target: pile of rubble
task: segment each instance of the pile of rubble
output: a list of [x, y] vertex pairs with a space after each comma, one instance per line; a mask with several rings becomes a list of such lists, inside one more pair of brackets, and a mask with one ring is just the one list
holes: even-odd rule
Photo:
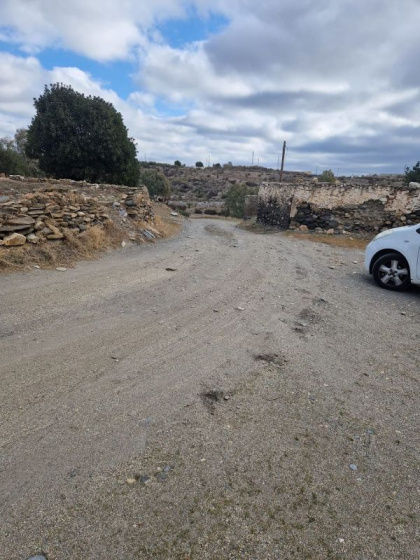
[[[36, 190], [20, 197], [12, 196], [0, 196], [0, 245], [7, 247], [20, 246], [28, 242], [34, 244], [64, 239], [66, 230], [78, 236], [94, 225], [101, 225], [113, 219], [130, 227], [132, 223], [140, 222], [153, 223], [154, 216], [152, 206], [147, 189], [140, 189], [116, 188], [106, 191], [99, 196], [88, 196], [75, 190], [54, 188]], [[145, 233], [144, 238], [150, 238]]]

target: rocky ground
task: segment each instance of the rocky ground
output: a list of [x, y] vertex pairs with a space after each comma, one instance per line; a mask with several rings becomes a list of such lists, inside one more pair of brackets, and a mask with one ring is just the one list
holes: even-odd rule
[[419, 329], [420, 289], [398, 295], [378, 289], [362, 270], [362, 251], [306, 242], [280, 233], [260, 235], [236, 228], [234, 222], [192, 219], [179, 237], [153, 245], [128, 246], [97, 261], [81, 263], [65, 272], [37, 270], [1, 277], [0, 391], [0, 558], [10, 560], [40, 555], [48, 559], [256, 559], [413, 560], [419, 557]]

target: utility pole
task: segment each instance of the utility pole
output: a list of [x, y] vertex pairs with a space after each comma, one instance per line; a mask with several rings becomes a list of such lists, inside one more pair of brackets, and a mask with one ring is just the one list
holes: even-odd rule
[[252, 167], [254, 164], [254, 150], [252, 153]]
[[278, 154], [277, 171], [278, 170], [280, 169], [280, 154]]
[[285, 157], [286, 145], [286, 141], [284, 141], [283, 145], [282, 158], [280, 174], [279, 180], [280, 184], [282, 182], [284, 166]]

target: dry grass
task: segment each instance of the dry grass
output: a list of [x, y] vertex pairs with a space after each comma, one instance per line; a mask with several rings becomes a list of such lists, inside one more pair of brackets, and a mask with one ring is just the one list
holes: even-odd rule
[[[174, 236], [178, 234], [182, 226], [183, 218], [180, 216], [175, 217], [171, 215], [172, 210], [165, 205], [157, 203], [153, 203], [153, 207], [155, 214], [155, 223], [154, 225], [155, 229], [159, 231], [163, 238], [169, 238]], [[151, 229], [149, 225], [148, 229]]]
[[296, 239], [313, 242], [326, 244], [332, 246], [342, 248], [360, 249], [364, 250], [369, 242], [371, 241], [371, 237], [356, 237], [344, 235], [331, 235], [312, 233], [301, 233], [289, 231], [285, 234]]
[[351, 235], [331, 235], [307, 232], [307, 233], [281, 230], [275, 227], [257, 223], [255, 218], [241, 222], [238, 226], [240, 228], [247, 231], [258, 234], [269, 234], [282, 232], [283, 234], [300, 240], [326, 244], [334, 247], [358, 249], [364, 250], [372, 238], [371, 236]]
[[49, 242], [34, 245], [28, 244], [21, 247], [6, 248], [0, 247], [0, 272], [9, 272], [28, 269], [35, 265], [45, 268], [54, 268], [58, 266], [72, 266], [76, 260], [86, 260], [95, 258], [101, 251], [119, 246], [125, 238], [125, 233], [112, 222], [107, 222], [103, 227], [98, 225], [94, 226], [79, 236], [76, 236], [68, 230], [64, 231], [65, 237], [63, 241]]

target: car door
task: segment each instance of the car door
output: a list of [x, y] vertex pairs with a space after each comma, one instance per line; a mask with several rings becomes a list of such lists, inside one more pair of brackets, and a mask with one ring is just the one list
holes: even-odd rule
[[417, 264], [416, 273], [417, 279], [420, 279], [420, 223], [419, 226], [416, 230], [418, 250], [417, 251]]

